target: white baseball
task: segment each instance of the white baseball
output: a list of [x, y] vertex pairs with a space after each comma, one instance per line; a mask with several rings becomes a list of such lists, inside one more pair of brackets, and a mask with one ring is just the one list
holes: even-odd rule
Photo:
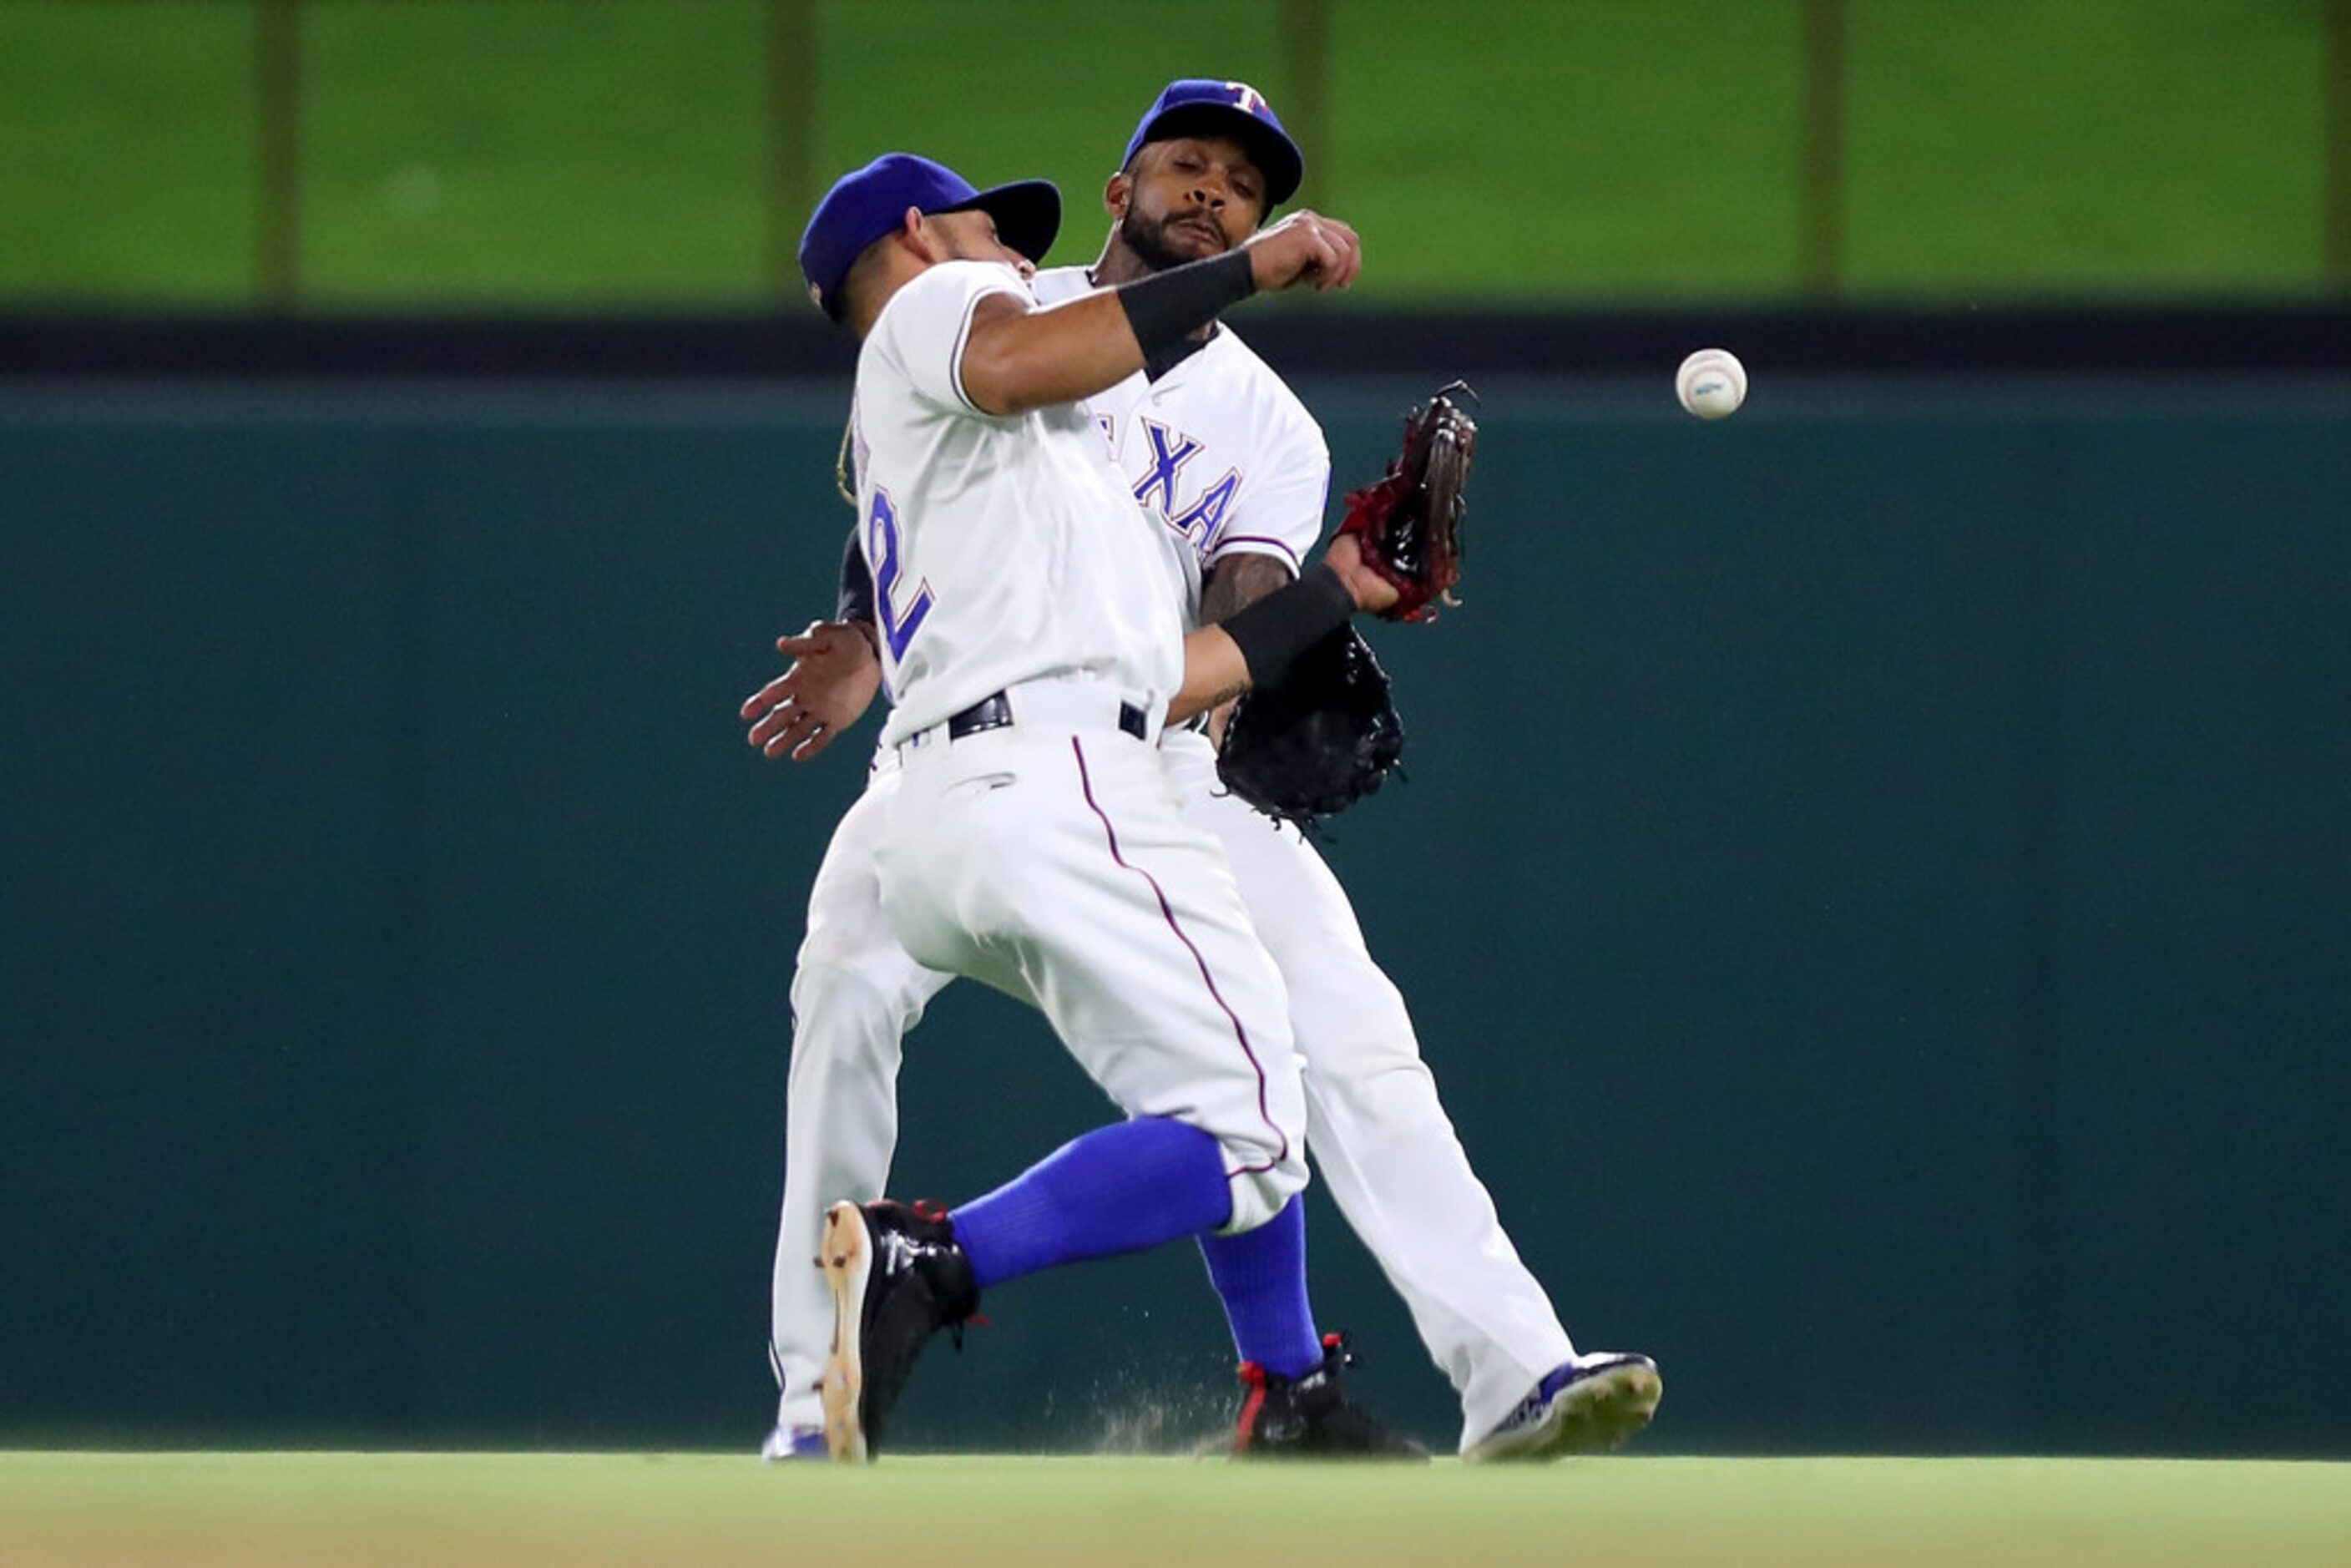
[[1676, 378], [1677, 393], [1684, 409], [1706, 421], [1721, 419], [1735, 412], [1742, 403], [1749, 385], [1746, 371], [1737, 357], [1722, 348], [1707, 348], [1693, 352], [1681, 363]]

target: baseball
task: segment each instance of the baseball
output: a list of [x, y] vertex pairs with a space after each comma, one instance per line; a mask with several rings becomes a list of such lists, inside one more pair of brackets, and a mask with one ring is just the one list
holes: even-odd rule
[[1726, 417], [1740, 407], [1747, 392], [1748, 377], [1739, 359], [1725, 349], [1709, 348], [1692, 352], [1680, 365], [1676, 381], [1677, 396], [1684, 409], [1701, 419], [1715, 420]]

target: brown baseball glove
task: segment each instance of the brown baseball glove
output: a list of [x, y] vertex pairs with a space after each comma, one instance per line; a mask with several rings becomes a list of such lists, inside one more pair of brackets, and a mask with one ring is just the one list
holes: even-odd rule
[[1422, 622], [1436, 619], [1435, 601], [1457, 605], [1451, 591], [1460, 579], [1461, 524], [1466, 509], [1463, 491], [1476, 446], [1477, 424], [1451, 400], [1456, 393], [1476, 394], [1457, 380], [1405, 417], [1403, 450], [1379, 482], [1346, 496], [1348, 514], [1337, 531], [1359, 536], [1366, 563], [1401, 593], [1397, 604], [1380, 612], [1386, 619]]

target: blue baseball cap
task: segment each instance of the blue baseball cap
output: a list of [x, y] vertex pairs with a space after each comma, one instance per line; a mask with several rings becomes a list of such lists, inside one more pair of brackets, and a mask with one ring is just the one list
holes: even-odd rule
[[995, 219], [1000, 240], [1032, 261], [1041, 262], [1059, 230], [1061, 203], [1057, 186], [1041, 180], [1017, 182], [980, 191], [948, 167], [912, 153], [887, 153], [837, 181], [816, 207], [802, 235], [798, 253], [811, 298], [836, 322], [841, 319], [840, 291], [854, 262], [868, 246], [896, 229], [909, 207], [928, 215], [974, 210], [986, 212]]
[[1294, 194], [1305, 172], [1303, 157], [1262, 95], [1247, 83], [1187, 78], [1168, 84], [1141, 120], [1127, 148], [1122, 166], [1130, 165], [1142, 148], [1150, 142], [1190, 135], [1227, 134], [1240, 141], [1267, 179], [1265, 207], [1270, 212]]

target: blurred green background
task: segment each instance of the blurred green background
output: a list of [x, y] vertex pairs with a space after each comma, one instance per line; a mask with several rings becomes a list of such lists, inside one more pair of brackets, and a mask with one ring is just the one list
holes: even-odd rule
[[1126, 8], [1067, 0], [0, 0], [0, 303], [737, 306], [798, 296], [789, 251], [811, 198], [835, 172], [897, 146], [940, 155], [982, 182], [1042, 172], [1062, 184], [1073, 214], [1056, 259], [1092, 257], [1094, 201], [1140, 111], [1172, 73], [1244, 77], [1263, 89], [1307, 144], [1307, 201], [1348, 216], [1367, 236], [1364, 300], [1766, 298], [1810, 287], [1861, 297], [2315, 294], [2351, 277], [2342, 104], [2351, 7], [2332, 0], [1578, 0], [1431, 7], [1418, 0], [1197, 0], [1152, 18], [1147, 43]]

